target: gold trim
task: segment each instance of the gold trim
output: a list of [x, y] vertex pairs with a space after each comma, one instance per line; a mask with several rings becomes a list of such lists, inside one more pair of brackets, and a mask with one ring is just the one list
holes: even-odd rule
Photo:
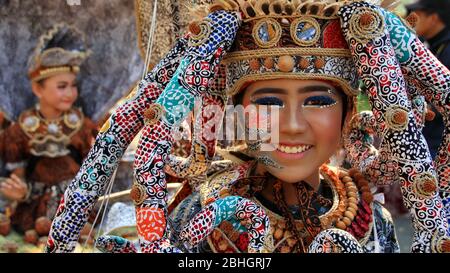
[[164, 108], [161, 104], [155, 103], [153, 103], [145, 110], [144, 115], [144, 121], [145, 125], [153, 125], [157, 123], [162, 117], [165, 113], [165, 109]]
[[[385, 121], [388, 128], [397, 131], [401, 131], [405, 130], [408, 126], [409, 122], [409, 111], [407, 108], [397, 105], [392, 105], [394, 106], [389, 106], [385, 114]], [[405, 116], [405, 120], [397, 121], [396, 120], [396, 116], [397, 114], [401, 114]]]
[[[31, 146], [30, 151], [30, 153], [36, 156], [41, 156], [53, 158], [57, 157], [62, 156], [68, 155], [71, 152], [67, 149], [67, 145], [68, 145], [70, 141], [70, 137], [66, 136], [67, 135], [62, 135], [58, 137], [51, 135], [46, 135], [41, 139], [38, 138], [38, 137], [30, 139], [29, 144]], [[46, 144], [50, 141], [54, 142], [49, 144], [51, 144], [57, 145], [61, 144], [65, 146], [63, 150], [53, 151], [43, 150], [45, 151], [38, 151], [35, 149], [35, 145], [41, 145]], [[41, 136], [43, 135], [39, 135], [37, 136]]]
[[[439, 188], [438, 183], [436, 178], [433, 174], [429, 172], [424, 172], [426, 173], [421, 173], [416, 175], [412, 184], [413, 191], [420, 197], [425, 199], [429, 199], [433, 197], [438, 193], [437, 189]], [[430, 182], [432, 181], [435, 186], [436, 190], [431, 192], [428, 192], [423, 189], [424, 183], [429, 181]]]
[[[36, 116], [32, 115], [24, 118], [23, 122], [19, 122], [20, 127], [26, 132], [28, 132], [32, 133], [36, 131], [39, 128], [40, 124], [40, 119]], [[31, 119], [35, 122], [32, 123], [34, 124], [29, 126], [25, 124], [25, 123], [27, 119]]]
[[447, 236], [444, 231], [437, 229], [434, 233], [431, 238], [431, 252], [434, 253], [445, 253], [441, 247], [443, 242], [443, 241], [450, 240], [450, 237]]
[[189, 41], [189, 46], [199, 46], [203, 44], [208, 40], [211, 33], [211, 29], [210, 24], [212, 23], [211, 19], [207, 18], [206, 18], [199, 22], [198, 24], [201, 30], [199, 34], [195, 35], [197, 34], [191, 33], [191, 35]]
[[135, 182], [132, 187], [130, 193], [130, 198], [133, 202], [135, 206], [139, 206], [143, 204], [147, 197], [147, 193], [146, 188], [142, 185]]
[[[72, 108], [67, 114], [65, 114], [63, 119], [66, 126], [70, 128], [71, 129], [75, 129], [79, 128], [82, 124], [84, 117], [81, 111], [79, 115], [75, 110], [74, 112]], [[69, 120], [69, 116], [72, 116], [70, 115], [74, 115], [78, 118], [77, 122], [73, 123]]]
[[[273, 19], [269, 18], [265, 18], [256, 23], [252, 31], [252, 35], [255, 41], [259, 47], [264, 48], [270, 48], [276, 46], [280, 39], [281, 38], [282, 30], [280, 23]], [[270, 40], [266, 42], [261, 40], [259, 36], [259, 31], [260, 27], [265, 23], [269, 26], [270, 25], [274, 26], [274, 30], [275, 32], [274, 37]]]
[[78, 66], [63, 66], [61, 67], [56, 67], [43, 69], [38, 71], [36, 76], [31, 75], [30, 77], [32, 82], [40, 81], [41, 80], [61, 73], [70, 72], [77, 74], [80, 70]]
[[337, 83], [342, 87], [344, 92], [350, 97], [357, 96], [358, 91], [353, 89], [347, 82], [338, 76], [334, 76], [322, 74], [308, 73], [297, 73], [271, 72], [267, 72], [262, 74], [252, 74], [241, 77], [238, 81], [234, 83], [233, 88], [228, 90], [227, 95], [233, 96], [240, 92], [242, 87], [245, 83], [250, 81], [252, 82], [260, 80], [288, 79], [311, 80], [329, 80], [333, 81]]
[[286, 55], [295, 56], [320, 56], [341, 57], [345, 57], [352, 58], [351, 51], [348, 49], [319, 48], [318, 48], [272, 48], [268, 49], [252, 50], [228, 53], [224, 58], [221, 64], [228, 64], [235, 61], [246, 60], [255, 58], [259, 58], [274, 57]]
[[84, 43], [86, 39], [86, 35], [81, 31], [77, 28], [72, 25], [68, 25], [64, 23], [59, 23], [54, 25], [51, 29], [41, 36], [40, 35], [38, 43], [35, 49], [36, 56], [39, 56], [41, 51], [43, 48], [47, 40], [51, 40], [60, 30], [61, 29], [65, 27], [69, 28], [78, 34], [83, 42]]
[[[290, 32], [291, 36], [295, 43], [296, 43], [301, 46], [309, 46], [313, 45], [320, 39], [321, 33], [321, 28], [318, 22], [314, 18], [307, 16], [306, 17], [302, 17], [297, 19], [291, 23]], [[298, 27], [298, 25], [303, 22], [308, 23], [309, 23], [315, 28], [316, 32], [314, 37], [309, 41], [305, 41], [298, 38], [296, 34]]]
[[[359, 9], [358, 8], [357, 13], [352, 15], [348, 22], [348, 36], [355, 39], [359, 43], [365, 44], [372, 40], [376, 39], [384, 35], [386, 25], [385, 20], [382, 14], [375, 10], [368, 8], [364, 7]], [[372, 16], [372, 21], [370, 21], [368, 25], [364, 25], [361, 21], [363, 15], [368, 16]]]

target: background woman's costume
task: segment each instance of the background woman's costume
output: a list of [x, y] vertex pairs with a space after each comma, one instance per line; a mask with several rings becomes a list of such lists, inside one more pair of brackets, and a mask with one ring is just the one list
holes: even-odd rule
[[[434, 165], [422, 134], [424, 97], [447, 118], [450, 72], [438, 62], [400, 18], [378, 6], [379, 1], [325, 1], [315, 2], [291, 1], [241, 1], [223, 0], [209, 6], [205, 18], [189, 26], [190, 34], [180, 38], [173, 48], [141, 83], [138, 88], [104, 125], [93, 148], [66, 192], [55, 217], [47, 246], [47, 252], [65, 252], [74, 250], [76, 240], [97, 198], [104, 192], [122, 154], [135, 135], [143, 129], [135, 161], [135, 183], [130, 193], [136, 207], [136, 218], [139, 247], [120, 237], [106, 236], [97, 239], [97, 248], [112, 252], [168, 252], [195, 251], [208, 240], [210, 250], [224, 252], [292, 252], [343, 252], [398, 251], [389, 217], [374, 200], [368, 184], [401, 183], [405, 203], [413, 218], [415, 234], [412, 252], [450, 252], [449, 230], [447, 221], [449, 205], [447, 136]], [[184, 159], [171, 156], [172, 132], [193, 108], [195, 99], [202, 99], [202, 112], [196, 120], [197, 129], [215, 116], [207, 113], [208, 106], [213, 104], [223, 109], [228, 95], [236, 95], [248, 81], [280, 78], [331, 80], [338, 85], [350, 99], [356, 95], [360, 79], [368, 90], [372, 111], [355, 115], [346, 133], [345, 144], [353, 169], [349, 171], [321, 167], [322, 179], [320, 192], [315, 192], [302, 182], [296, 185], [300, 199], [298, 208], [276, 207], [257, 196], [265, 180], [275, 179], [275, 197], [282, 202], [281, 182], [270, 176], [253, 177], [253, 161], [235, 165], [204, 180], [193, 179], [192, 188], [198, 192], [186, 199], [175, 211], [175, 224], [169, 218], [165, 173], [171, 173], [185, 178], [206, 175], [215, 151], [216, 138], [208, 139], [195, 130], [190, 158]], [[255, 153], [263, 142], [248, 143], [249, 152], [259, 162], [269, 163]], [[371, 133], [381, 136], [381, 145], [378, 151], [372, 147]]]
[[[42, 216], [52, 220], [62, 195], [69, 183], [77, 173], [83, 160], [89, 151], [93, 140], [97, 132], [96, 126], [79, 108], [74, 107], [55, 120], [48, 120], [41, 115], [38, 104], [36, 107], [23, 111], [16, 122], [6, 129], [0, 137], [1, 158], [5, 161], [7, 169], [11, 172], [18, 168], [25, 168], [25, 180], [29, 191], [25, 199], [19, 203], [12, 217], [12, 224], [22, 231], [34, 229], [36, 219]], [[55, 26], [40, 38], [34, 54], [30, 60], [29, 76], [31, 81], [38, 82], [59, 73], [66, 72], [78, 73], [79, 67], [88, 55], [82, 33], [71, 27], [61, 24]]]

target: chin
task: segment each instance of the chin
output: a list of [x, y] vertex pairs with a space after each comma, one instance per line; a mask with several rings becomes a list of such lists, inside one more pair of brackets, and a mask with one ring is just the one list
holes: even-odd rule
[[58, 108], [59, 110], [64, 112], [69, 110], [71, 109], [73, 104], [63, 104], [65, 105], [60, 105]]

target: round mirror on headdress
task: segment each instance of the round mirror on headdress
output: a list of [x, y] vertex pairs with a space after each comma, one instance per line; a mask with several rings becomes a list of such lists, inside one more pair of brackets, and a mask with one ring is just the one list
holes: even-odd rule
[[264, 19], [256, 23], [253, 29], [253, 36], [256, 42], [259, 46], [263, 48], [267, 48], [275, 46], [278, 42], [281, 36], [281, 27], [279, 23], [275, 20], [267, 18], [269, 19]]
[[320, 37], [320, 32], [321, 32], [319, 23], [314, 18], [308, 17], [304, 17], [296, 20], [291, 24], [291, 35], [293, 39], [298, 45], [303, 46], [310, 46], [316, 43]]

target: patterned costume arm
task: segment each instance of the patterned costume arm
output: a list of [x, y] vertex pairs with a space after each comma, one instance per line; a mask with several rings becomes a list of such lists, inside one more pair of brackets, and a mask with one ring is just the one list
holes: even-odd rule
[[182, 37], [164, 59], [155, 67], [139, 85], [137, 92], [132, 92], [126, 102], [118, 108], [104, 125], [96, 139], [95, 143], [81, 167], [77, 175], [67, 189], [61, 201], [51, 228], [45, 252], [70, 252], [74, 250], [79, 235], [98, 197], [102, 195], [108, 182], [117, 166], [122, 155], [135, 136], [143, 127], [147, 109], [158, 97], [178, 66], [187, 44], [187, 40]]
[[[389, 153], [384, 152], [380, 153], [374, 146], [374, 138], [376, 134], [376, 121], [372, 111], [364, 111], [354, 115], [345, 132], [344, 143], [347, 154], [347, 159], [353, 167], [355, 167], [361, 171], [367, 179], [376, 185], [389, 185], [399, 180], [398, 173], [398, 167], [397, 162], [390, 157]], [[418, 129], [422, 129], [426, 119], [426, 103], [424, 97], [420, 96], [415, 96], [410, 98], [413, 113]], [[414, 87], [408, 84], [408, 89]]]
[[173, 141], [172, 137], [174, 128], [181, 123], [192, 110], [196, 98], [201, 98], [210, 93], [210, 88], [219, 69], [220, 63], [224, 54], [231, 46], [241, 22], [241, 17], [239, 13], [231, 11], [219, 10], [208, 15], [198, 26], [199, 33], [190, 37], [189, 47], [178, 68], [168, 85], [149, 110], [152, 118], [147, 121], [142, 133], [136, 154], [134, 167], [136, 182], [132, 190], [132, 194], [136, 207], [136, 215], [137, 229], [142, 252], [180, 252], [175, 247], [171, 246], [167, 239], [169, 228], [167, 221], [167, 188], [164, 169], [170, 153]]
[[444, 123], [444, 127], [443, 140], [439, 148], [439, 151], [435, 161], [439, 182], [439, 190], [445, 206], [447, 218], [450, 224], [450, 156], [449, 152], [450, 144], [450, 72], [420, 41], [416, 35], [407, 28], [399, 18], [392, 14], [386, 13], [387, 28], [391, 37], [392, 43], [402, 68], [402, 71], [406, 78], [414, 87], [408, 90], [411, 93], [420, 95], [425, 97], [428, 103], [433, 104], [443, 117]]
[[386, 17], [388, 13], [379, 8], [364, 2], [356, 2], [343, 7], [339, 11], [343, 31], [352, 52], [360, 76], [368, 90], [369, 99], [376, 122], [376, 129], [381, 138], [380, 153], [386, 153], [398, 163], [398, 173], [405, 204], [412, 214], [415, 231], [415, 236], [412, 249], [413, 252], [435, 252], [446, 251], [448, 230], [442, 200], [437, 191], [437, 177], [426, 142], [417, 125], [406, 90], [406, 84], [386, 27]]
[[206, 180], [205, 176], [210, 166], [215, 153], [215, 149], [217, 142], [217, 134], [219, 130], [218, 125], [221, 124], [223, 118], [224, 108], [226, 104], [226, 98], [218, 94], [207, 94], [202, 98], [201, 113], [195, 118], [194, 127], [193, 138], [190, 155], [188, 158], [179, 157], [172, 155], [170, 155], [165, 169], [167, 173], [173, 176], [181, 178], [192, 178], [188, 180], [192, 189], [197, 190], [199, 186], [197, 183], [199, 179], [195, 178], [202, 177]]
[[248, 231], [249, 239], [248, 252], [252, 253], [261, 252], [266, 252], [273, 248], [273, 242], [270, 241], [272, 237], [268, 236], [270, 227], [269, 220], [263, 209], [251, 201], [242, 197], [236, 196], [229, 196], [222, 199], [217, 200], [204, 208], [185, 226], [180, 234], [180, 239], [184, 242], [186, 249], [191, 249], [206, 238], [210, 233], [224, 221], [241, 221], [241, 223], [245, 223], [245, 227]]

